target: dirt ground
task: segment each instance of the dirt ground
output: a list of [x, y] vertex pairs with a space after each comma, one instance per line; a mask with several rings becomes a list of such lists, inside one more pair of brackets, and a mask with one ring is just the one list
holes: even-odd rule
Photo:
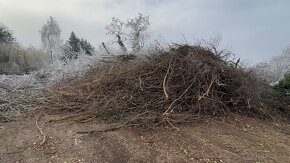
[[240, 117], [231, 123], [225, 123], [211, 119], [202, 121], [186, 125], [178, 126], [179, 130], [173, 129], [169, 127], [161, 127], [157, 129], [148, 131], [140, 130], [136, 130], [129, 128], [106, 132], [86, 134], [78, 134], [78, 132], [94, 130], [100, 128], [105, 125], [98, 123], [91, 123], [77, 124], [72, 122], [52, 123], [48, 121], [54, 117], [46, 115], [39, 119], [39, 126], [42, 130], [44, 135], [46, 135], [45, 142], [42, 144], [43, 137], [36, 125], [37, 117], [28, 117], [15, 121], [0, 124], [0, 162], [3, 163], [35, 163], [53, 163], [58, 162], [62, 163], [81, 162], [85, 163], [90, 162], [109, 162], [113, 163], [138, 162], [216, 162], [278, 162], [285, 163], [290, 161], [290, 128], [289, 124], [280, 124], [249, 118], [244, 118]]

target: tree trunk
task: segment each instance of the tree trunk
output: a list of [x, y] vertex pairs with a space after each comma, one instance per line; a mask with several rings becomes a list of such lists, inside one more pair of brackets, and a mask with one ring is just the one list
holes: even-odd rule
[[51, 63], [53, 63], [53, 54], [51, 49], [50, 53], [51, 57]]
[[102, 42], [102, 44], [104, 48], [107, 53], [107, 55], [110, 55], [110, 53], [106, 46], [104, 42]]
[[127, 53], [127, 49], [124, 44], [122, 40], [120, 35], [117, 35], [118, 41], [118, 43], [122, 50], [125, 55]]

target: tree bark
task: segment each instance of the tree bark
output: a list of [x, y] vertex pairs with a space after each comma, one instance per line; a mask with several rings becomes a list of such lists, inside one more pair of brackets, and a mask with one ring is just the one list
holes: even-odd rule
[[127, 53], [127, 49], [124, 44], [122, 40], [120, 35], [117, 35], [118, 41], [118, 43], [122, 50], [125, 55]]

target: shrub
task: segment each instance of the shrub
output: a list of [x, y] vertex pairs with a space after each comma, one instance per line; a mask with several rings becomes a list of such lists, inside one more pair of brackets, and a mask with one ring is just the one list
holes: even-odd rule
[[23, 48], [16, 44], [1, 44], [0, 47], [0, 74], [19, 74], [28, 73], [35, 70], [39, 69], [43, 66], [48, 64], [50, 61], [49, 55], [40, 50], [30, 47], [32, 48]]

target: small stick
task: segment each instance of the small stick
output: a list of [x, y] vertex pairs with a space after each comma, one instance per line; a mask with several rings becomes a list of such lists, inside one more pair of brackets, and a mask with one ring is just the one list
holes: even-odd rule
[[111, 74], [112, 68], [113, 70], [114, 65], [112, 65], [108, 73], [109, 74]]
[[40, 115], [42, 114], [40, 114], [37, 119], [35, 123], [36, 125], [36, 126], [43, 137], [42, 142], [39, 144], [42, 145], [45, 143], [46, 139], [46, 135], [43, 133], [42, 128], [39, 127], [38, 122], [40, 118]]
[[168, 76], [171, 65], [171, 63], [168, 67], [166, 74], [163, 80], [163, 89], [165, 96], [166, 100], [170, 99], [169, 98], [169, 96], [167, 92], [166, 84], [167, 80], [167, 76]]
[[199, 101], [206, 96], [210, 95], [209, 94], [209, 92], [214, 82], [214, 80], [212, 80], [206, 92], [201, 96], [199, 96], [198, 101]]
[[143, 87], [142, 86], [142, 82], [141, 75], [138, 76], [139, 80], [139, 85], [141, 90], [144, 91]]
[[178, 131], [181, 130], [177, 127], [175, 127], [167, 118], [166, 122], [174, 129]]

